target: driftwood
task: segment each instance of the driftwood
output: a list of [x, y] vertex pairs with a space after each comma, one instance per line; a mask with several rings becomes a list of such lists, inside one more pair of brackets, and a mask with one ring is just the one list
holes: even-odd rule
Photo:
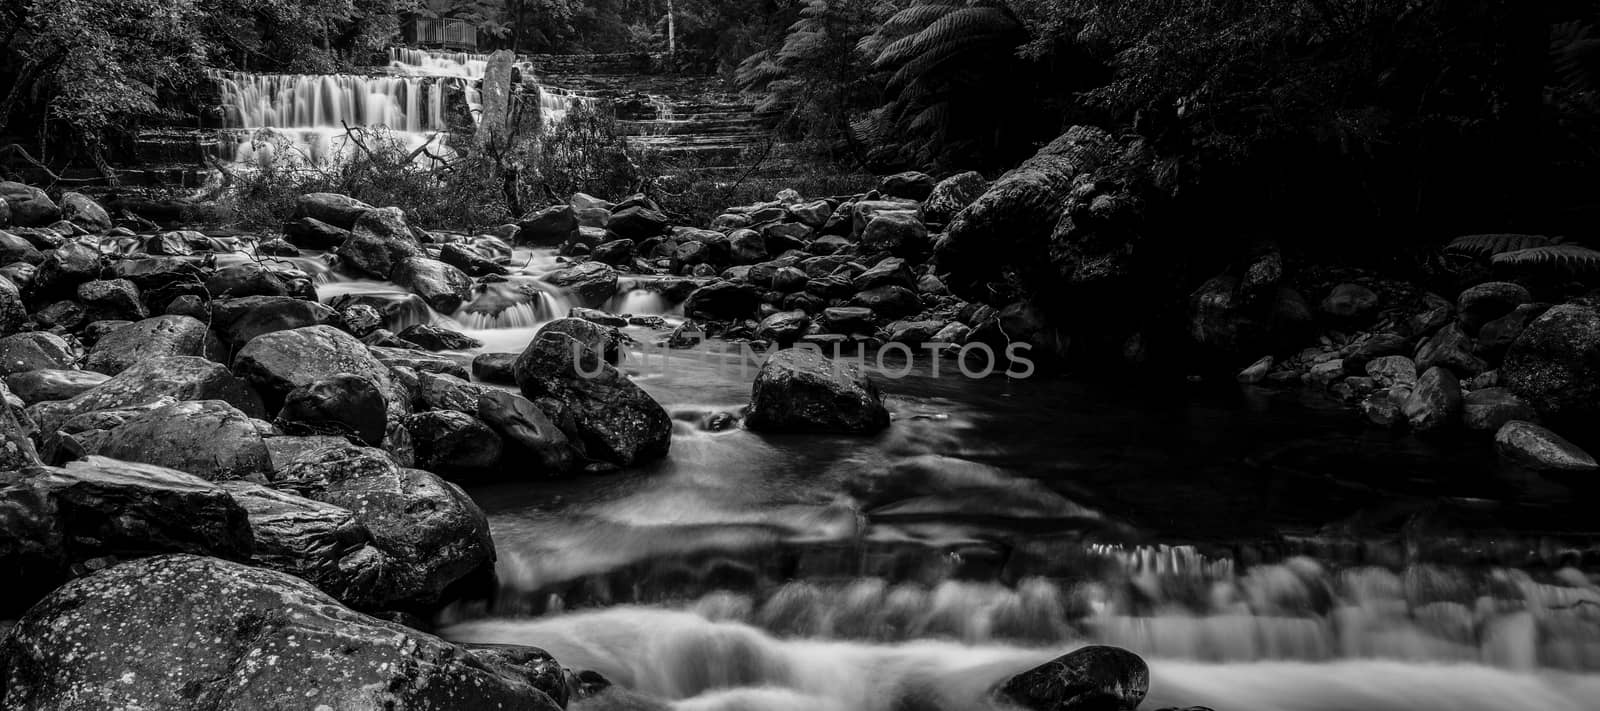
[[34, 157], [22, 145], [15, 143], [11, 143], [0, 147], [0, 159], [18, 158], [34, 167], [48, 177], [51, 181], [51, 185], [58, 183], [82, 184], [105, 183], [113, 186], [117, 184], [117, 179], [114, 170], [103, 164], [103, 160], [97, 160], [97, 167], [105, 174], [97, 178], [68, 178], [58, 174], [48, 166]]

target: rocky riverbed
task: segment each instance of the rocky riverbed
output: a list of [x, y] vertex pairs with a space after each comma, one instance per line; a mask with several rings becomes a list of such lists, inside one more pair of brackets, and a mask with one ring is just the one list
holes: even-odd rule
[[[669, 455], [679, 421], [637, 383], [629, 347], [685, 348], [712, 338], [766, 355], [745, 408], [706, 415], [694, 427], [865, 436], [895, 425], [875, 379], [842, 356], [891, 350], [957, 368], [1028, 365], [1025, 376], [1042, 377], [1072, 355], [1062, 336], [1027, 302], [987, 304], [953, 295], [944, 281], [977, 221], [1022, 198], [1017, 177], [990, 184], [974, 172], [938, 181], [920, 173], [891, 176], [873, 193], [839, 197], [780, 194], [768, 203], [731, 208], [708, 226], [676, 226], [645, 196], [613, 202], [581, 194], [487, 235], [422, 230], [400, 210], [324, 193], [302, 196], [279, 233], [250, 235], [138, 227], [76, 192], [54, 196], [15, 182], [0, 186], [0, 375], [4, 376], [0, 563], [17, 582], [0, 597], [0, 619], [16, 619], [3, 644], [6, 708], [667, 708], [589, 670], [530, 646], [448, 643], [427, 631], [441, 605], [491, 589], [497, 552], [485, 513], [461, 485], [540, 481], [637, 469]], [[1560, 477], [1592, 475], [1596, 462], [1560, 434], [1586, 426], [1600, 406], [1600, 302], [1541, 303], [1524, 284], [1486, 279], [1449, 299], [1364, 275], [1330, 285], [1315, 306], [1274, 269], [1270, 250], [1239, 278], [1214, 278], [1193, 295], [1186, 320], [1196, 343], [1217, 346], [1270, 321], [1283, 338], [1237, 378], [1253, 386], [1324, 389], [1377, 427], [1405, 427], [1429, 436], [1492, 437], [1500, 454], [1519, 466]], [[1014, 660], [938, 702], [940, 708], [1133, 709], [1151, 685], [1143, 660], [1121, 649], [1089, 646], [1033, 668]], [[436, 324], [429, 314], [453, 315], [455, 323], [539, 325], [523, 342], [500, 344]], [[554, 269], [531, 278], [513, 256], [529, 246], [561, 255]], [[670, 307], [679, 323], [622, 308], [634, 294]], [[385, 292], [340, 291], [328, 274], [385, 284]]]

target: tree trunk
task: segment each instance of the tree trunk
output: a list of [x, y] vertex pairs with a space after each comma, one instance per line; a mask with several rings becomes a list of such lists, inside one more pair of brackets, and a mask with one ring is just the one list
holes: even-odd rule
[[675, 28], [674, 7], [673, 0], [667, 0], [667, 14], [668, 44], [668, 52], [669, 56], [675, 55]]

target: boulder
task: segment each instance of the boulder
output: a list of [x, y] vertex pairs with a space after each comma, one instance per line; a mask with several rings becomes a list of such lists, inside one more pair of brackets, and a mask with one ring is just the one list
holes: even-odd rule
[[887, 251], [902, 256], [910, 256], [925, 252], [929, 245], [928, 232], [926, 227], [913, 212], [884, 212], [871, 219], [861, 234], [860, 245], [869, 252]]
[[940, 320], [902, 321], [894, 321], [886, 327], [888, 341], [918, 347], [933, 340], [934, 336], [945, 327], [946, 322]]
[[1496, 451], [1504, 458], [1534, 470], [1557, 472], [1591, 472], [1600, 470], [1600, 466], [1592, 456], [1550, 430], [1530, 422], [1513, 420], [1500, 427], [1495, 436]]
[[1477, 334], [1482, 327], [1489, 322], [1507, 315], [1519, 306], [1532, 302], [1532, 297], [1528, 290], [1520, 285], [1509, 282], [1488, 282], [1464, 290], [1458, 297], [1457, 302], [1458, 318], [1467, 334]]
[[1414, 387], [1417, 382], [1418, 370], [1416, 363], [1408, 357], [1396, 355], [1376, 358], [1368, 362], [1365, 366], [1365, 373], [1371, 377], [1380, 385], [1387, 387], [1397, 385], [1403, 385], [1407, 387]]
[[424, 372], [450, 375], [465, 379], [469, 377], [468, 369], [458, 358], [406, 348], [374, 346], [369, 349], [373, 356], [381, 363], [391, 368], [405, 367], [420, 373]]
[[8, 335], [19, 331], [28, 320], [28, 315], [20, 291], [12, 281], [4, 276], [0, 276], [0, 336]]
[[1573, 420], [1591, 423], [1600, 418], [1600, 308], [1577, 304], [1565, 304], [1552, 308], [1531, 323], [1511, 345], [1500, 370], [1502, 384], [1526, 399], [1549, 421]]
[[753, 230], [745, 229], [739, 229], [732, 232], [728, 235], [730, 256], [731, 261], [735, 264], [745, 265], [764, 261], [768, 259], [768, 254], [765, 238], [759, 233]]
[[811, 323], [811, 318], [803, 311], [794, 310], [774, 313], [763, 319], [758, 326], [756, 334], [758, 338], [768, 340], [782, 347], [790, 346], [805, 334]]
[[103, 266], [101, 254], [92, 246], [79, 241], [72, 241], [46, 252], [35, 277], [35, 290], [41, 293], [54, 296], [76, 295], [77, 285], [99, 279]]
[[754, 316], [761, 301], [760, 293], [753, 285], [722, 281], [703, 286], [690, 293], [683, 306], [684, 314], [690, 317], [715, 320], [749, 318]]
[[864, 307], [828, 307], [823, 312], [823, 320], [830, 331], [841, 334], [870, 334], [876, 331], [873, 321], [874, 315], [872, 309]]
[[1145, 662], [1136, 654], [1117, 647], [1092, 645], [1084, 647], [1044, 664], [1011, 677], [995, 692], [1002, 700], [1027, 711], [1134, 711], [1144, 700], [1149, 688], [1149, 671]]
[[826, 200], [817, 200], [787, 206], [788, 214], [798, 222], [814, 229], [819, 229], [825, 225], [835, 209], [833, 204]]
[[635, 241], [630, 239], [618, 239], [605, 242], [594, 247], [591, 253], [591, 259], [606, 264], [617, 266], [623, 266], [631, 263], [635, 256]]
[[396, 335], [397, 337], [420, 346], [431, 351], [454, 350], [466, 350], [481, 347], [482, 342], [458, 332], [429, 324], [416, 324], [406, 328]]
[[755, 378], [746, 425], [753, 430], [772, 432], [831, 432], [851, 434], [870, 434], [889, 427], [890, 418], [877, 387], [854, 363], [830, 359], [813, 350], [792, 348], [778, 351], [770, 356]]
[[249, 560], [253, 565], [290, 574], [313, 584], [320, 590], [353, 607], [372, 610], [388, 598], [382, 591], [385, 584], [386, 555], [372, 544], [371, 534], [353, 511], [250, 482], [234, 480], [218, 483], [247, 513], [253, 544]]
[[52, 432], [69, 417], [84, 413], [135, 406], [155, 402], [166, 396], [178, 401], [203, 400], [222, 400], [232, 405], [248, 416], [254, 418], [265, 417], [266, 413], [260, 398], [247, 382], [235, 377], [221, 364], [196, 356], [165, 356], [138, 361], [100, 385], [67, 400], [55, 403], [49, 412], [36, 417], [41, 431]]
[[43, 190], [17, 182], [5, 181], [0, 183], [0, 198], [6, 202], [9, 209], [9, 223], [21, 227], [42, 227], [61, 219], [61, 210], [46, 194]]
[[989, 184], [977, 171], [969, 171], [951, 176], [939, 182], [923, 202], [918, 215], [927, 223], [946, 224], [958, 213], [974, 202], [983, 195]]
[[878, 188], [879, 192], [888, 196], [920, 201], [928, 198], [936, 186], [936, 180], [923, 172], [909, 171], [888, 176], [882, 179]]
[[643, 205], [636, 205], [614, 211], [606, 226], [608, 231], [622, 238], [638, 241], [665, 233], [670, 225], [668, 218], [659, 211]]
[[299, 708], [374, 711], [381, 709], [426, 709], [558, 711], [561, 707], [538, 687], [547, 671], [544, 665], [509, 663], [504, 653], [480, 655], [411, 628], [355, 613], [303, 580], [285, 573], [192, 555], [169, 555], [124, 563], [70, 583], [50, 595], [18, 622], [0, 650], [10, 661], [2, 705], [8, 708], [239, 709]]
[[915, 278], [904, 259], [890, 257], [883, 260], [855, 277], [852, 284], [855, 291], [864, 291], [885, 286], [895, 286], [910, 289], [917, 287]]
[[277, 467], [271, 482], [272, 487], [353, 511], [372, 536], [374, 546], [385, 553], [388, 563], [384, 575], [392, 583], [384, 589], [390, 604], [430, 605], [441, 601], [450, 585], [494, 560], [494, 550], [485, 514], [460, 488], [428, 472], [400, 467], [382, 450], [341, 443], [311, 448]]
[[272, 464], [256, 422], [228, 403], [214, 400], [180, 402], [150, 410], [135, 416], [97, 438], [80, 438], [92, 444], [86, 452], [114, 459], [175, 469], [212, 481], [239, 479], [264, 482]]
[[1477, 332], [1476, 347], [1477, 353], [1486, 359], [1495, 362], [1501, 361], [1509, 348], [1527, 327], [1531, 323], [1550, 309], [1552, 305], [1541, 303], [1530, 303], [1517, 306], [1509, 313], [1486, 323]]
[[1345, 283], [1334, 286], [1321, 303], [1321, 310], [1326, 314], [1339, 319], [1355, 321], [1367, 320], [1375, 315], [1379, 306], [1379, 296], [1367, 287], [1352, 283]]
[[1417, 368], [1424, 369], [1439, 366], [1449, 368], [1460, 376], [1471, 377], [1489, 368], [1488, 364], [1473, 353], [1473, 342], [1458, 324], [1452, 323], [1440, 329], [1420, 346], [1416, 354]]
[[1458, 422], [1463, 406], [1463, 399], [1458, 379], [1451, 371], [1442, 367], [1436, 366], [1426, 370], [1419, 379], [1416, 387], [1403, 406], [1403, 413], [1413, 429], [1422, 432], [1444, 429]]
[[445, 410], [473, 414], [477, 413], [478, 401], [483, 392], [494, 389], [467, 381], [457, 376], [423, 372], [417, 374], [416, 396], [415, 401], [421, 410]]
[[624, 348], [629, 339], [618, 328], [608, 325], [603, 325], [587, 319], [569, 317], [554, 320], [540, 328], [539, 333], [562, 333], [571, 337], [602, 356], [609, 363], [614, 365], [619, 363], [625, 353]]
[[19, 403], [12, 402], [13, 396], [6, 384], [0, 382], [0, 472], [12, 471], [40, 464], [41, 460], [32, 438], [35, 429], [33, 423]]
[[394, 283], [407, 288], [422, 298], [437, 312], [448, 315], [456, 312], [464, 303], [472, 299], [473, 280], [458, 269], [440, 261], [424, 257], [409, 257], [402, 260], [396, 265], [390, 278]]
[[359, 274], [378, 279], [389, 279], [398, 264], [409, 258], [424, 256], [421, 244], [406, 225], [403, 215], [397, 208], [371, 209], [356, 220], [349, 237], [335, 251], [344, 265]]
[[558, 246], [574, 238], [580, 226], [576, 211], [571, 204], [548, 207], [533, 214], [519, 223], [515, 241], [519, 244], [525, 244], [542, 247]]
[[447, 410], [434, 410], [410, 416], [404, 422], [410, 434], [417, 466], [430, 471], [453, 474], [479, 473], [492, 468], [500, 462], [502, 451], [501, 438], [485, 424], [470, 414]]
[[922, 303], [916, 293], [904, 287], [889, 285], [876, 287], [856, 294], [850, 301], [850, 305], [868, 308], [878, 315], [890, 318], [899, 318], [915, 314], [922, 310]]
[[1499, 387], [1490, 387], [1472, 391], [1464, 397], [1463, 421], [1469, 430], [1496, 432], [1506, 423], [1513, 420], [1536, 421], [1537, 415], [1530, 404], [1507, 389]]
[[291, 219], [310, 218], [342, 230], [352, 230], [358, 219], [375, 208], [367, 204], [344, 195], [332, 193], [311, 193], [298, 196]]
[[665, 409], [628, 378], [605, 361], [599, 353], [564, 333], [544, 331], [540, 333], [521, 355], [515, 365], [516, 380], [524, 396], [531, 400], [549, 398], [559, 403], [575, 425], [589, 455], [624, 467], [665, 456], [671, 444], [672, 423]]
[[[1352, 372], [1363, 372], [1367, 364], [1375, 359], [1393, 356], [1410, 356], [1413, 352], [1411, 338], [1390, 332], [1379, 332], [1362, 339], [1341, 351], [1345, 362]], [[1470, 356], [1470, 350], [1466, 355]]]
[[0, 230], [0, 266], [21, 263], [37, 265], [43, 261], [44, 256], [39, 249], [26, 240], [14, 234]]
[[537, 406], [525, 398], [497, 389], [486, 388], [480, 391], [476, 407], [476, 416], [501, 436], [505, 449], [505, 461], [517, 463], [516, 471], [534, 476], [562, 476], [573, 472], [578, 465], [577, 454], [564, 432]]
[[446, 264], [456, 268], [467, 275], [474, 278], [490, 275], [501, 275], [508, 274], [510, 270], [506, 267], [494, 261], [483, 256], [467, 245], [452, 243], [443, 246], [440, 251], [440, 260]]
[[81, 350], [61, 336], [49, 332], [36, 331], [20, 333], [0, 338], [0, 376], [42, 369], [64, 369], [73, 367], [82, 355]]
[[471, 376], [480, 381], [498, 384], [515, 384], [514, 365], [520, 354], [514, 353], [482, 353], [474, 357], [471, 364]]
[[79, 370], [51, 369], [37, 369], [5, 376], [5, 383], [15, 395], [28, 404], [69, 399], [105, 383], [111, 377], [98, 372]]
[[335, 326], [343, 323], [340, 314], [331, 307], [317, 302], [286, 296], [248, 296], [250, 297], [218, 299], [211, 302], [211, 326], [222, 341], [237, 348], [264, 334], [322, 325]]
[[618, 287], [618, 276], [616, 270], [606, 264], [590, 261], [551, 273], [544, 278], [546, 282], [568, 290], [575, 298], [579, 305], [589, 307], [598, 307], [616, 295]]
[[330, 326], [320, 325], [264, 334], [252, 340], [234, 356], [233, 371], [257, 389], [273, 411], [277, 411], [291, 391], [335, 375], [348, 374], [363, 378], [378, 386], [388, 404], [391, 418], [406, 414], [407, 400], [390, 378], [388, 368], [363, 344], [351, 336]]
[[142, 320], [119, 328], [99, 338], [91, 349], [84, 365], [86, 369], [114, 376], [142, 360], [170, 356], [207, 356], [216, 352], [215, 338], [205, 324], [191, 317], [178, 315], [166, 315]]
[[114, 225], [107, 211], [91, 198], [81, 193], [68, 191], [62, 194], [60, 206], [60, 217], [92, 233], [106, 232], [112, 229]]
[[1276, 362], [1272, 355], [1262, 357], [1236, 374], [1236, 381], [1245, 384], [1258, 384], [1265, 380]]
[[289, 392], [277, 416], [279, 422], [292, 431], [305, 430], [318, 433], [353, 436], [372, 446], [379, 446], [384, 439], [388, 420], [388, 403], [378, 384], [366, 377], [350, 373], [335, 373], [311, 381]]
[[311, 217], [302, 217], [285, 221], [282, 230], [286, 239], [292, 244], [305, 249], [326, 250], [335, 250], [351, 235], [348, 229], [339, 227]]

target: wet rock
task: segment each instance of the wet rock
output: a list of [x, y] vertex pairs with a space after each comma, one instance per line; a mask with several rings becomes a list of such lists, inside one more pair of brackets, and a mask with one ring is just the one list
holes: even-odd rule
[[44, 255], [33, 245], [26, 240], [14, 234], [0, 230], [0, 266], [18, 263], [37, 265], [43, 261]]
[[1351, 372], [1364, 372], [1366, 365], [1374, 359], [1392, 356], [1404, 356], [1413, 354], [1412, 339], [1395, 333], [1384, 332], [1373, 334], [1361, 340], [1344, 350], [1344, 360]]
[[805, 287], [809, 279], [805, 272], [795, 267], [784, 267], [775, 271], [772, 280], [772, 288], [785, 293], [791, 293], [799, 291]]
[[422, 410], [446, 410], [472, 414], [477, 412], [478, 400], [482, 392], [490, 389], [454, 376], [423, 372], [417, 374], [417, 381], [415, 401]]
[[370, 205], [347, 196], [333, 193], [309, 193], [298, 197], [290, 220], [310, 218], [342, 230], [349, 230], [353, 228], [358, 219], [374, 208]]
[[929, 245], [927, 228], [914, 214], [907, 212], [885, 212], [871, 219], [861, 234], [861, 246], [870, 252], [887, 251], [903, 256], [915, 255], [926, 251]]
[[877, 315], [890, 318], [899, 318], [915, 314], [923, 309], [919, 297], [909, 289], [898, 286], [882, 286], [857, 293], [849, 302], [853, 306], [869, 308]]
[[11, 663], [3, 703], [7, 708], [172, 708], [263, 709], [289, 706], [348, 710], [427, 709], [558, 711], [560, 707], [537, 686], [546, 683], [535, 666], [511, 664], [501, 655], [479, 655], [416, 630], [351, 611], [305, 581], [287, 574], [204, 557], [175, 555], [124, 563], [71, 583], [52, 594], [20, 620], [3, 646]]
[[614, 211], [606, 226], [607, 230], [621, 237], [638, 241], [665, 233], [670, 223], [667, 217], [659, 211], [643, 205], [637, 205]]
[[1368, 362], [1365, 367], [1365, 372], [1382, 386], [1404, 385], [1408, 387], [1414, 386], [1417, 381], [1417, 365], [1410, 358], [1396, 355], [1376, 358]]
[[1495, 439], [1496, 450], [1502, 457], [1535, 470], [1561, 472], [1590, 472], [1600, 470], [1600, 466], [1592, 456], [1550, 430], [1530, 422], [1513, 420], [1506, 423], [1496, 432]]
[[91, 320], [123, 320], [136, 321], [147, 317], [148, 313], [140, 298], [139, 290], [132, 282], [120, 279], [113, 280], [96, 280], [83, 283], [77, 287], [77, 299], [86, 309]]
[[436, 410], [413, 415], [406, 419], [405, 424], [410, 433], [417, 466], [430, 471], [451, 474], [465, 474], [480, 473], [499, 464], [502, 452], [502, 441], [496, 433], [472, 415], [450, 410]]
[[1145, 698], [1149, 685], [1149, 672], [1146, 663], [1134, 653], [1116, 647], [1093, 645], [1082, 648], [1044, 664], [1011, 677], [996, 692], [1000, 698], [1021, 708], [1033, 711], [1134, 711]]
[[832, 360], [812, 350], [791, 348], [772, 354], [757, 375], [752, 388], [752, 398], [745, 424], [752, 430], [771, 432], [833, 432], [853, 434], [870, 434], [888, 427], [890, 418], [877, 387], [854, 363]]
[[81, 351], [61, 336], [47, 332], [27, 332], [0, 338], [0, 375], [5, 375], [41, 369], [64, 369], [73, 367], [82, 355]]
[[1511, 345], [1532, 322], [1551, 308], [1550, 304], [1536, 303], [1519, 305], [1508, 314], [1488, 322], [1478, 331], [1477, 342], [1477, 353], [1482, 357], [1492, 362], [1501, 361]]
[[44, 226], [61, 219], [61, 210], [46, 194], [43, 190], [17, 182], [5, 181], [0, 183], [0, 198], [6, 202], [9, 209], [10, 224], [23, 227]]
[[683, 304], [684, 313], [690, 317], [715, 320], [724, 319], [739, 319], [753, 317], [761, 301], [760, 293], [756, 288], [748, 284], [739, 284], [731, 282], [717, 282], [699, 288], [691, 293]]
[[1358, 284], [1346, 283], [1335, 286], [1321, 303], [1321, 308], [1324, 313], [1340, 319], [1353, 320], [1363, 320], [1375, 315], [1379, 302], [1379, 296], [1370, 289]]
[[1494, 432], [1499, 430], [1505, 423], [1514, 420], [1537, 421], [1537, 416], [1531, 405], [1505, 388], [1495, 387], [1488, 387], [1472, 391], [1464, 399], [1463, 423], [1471, 430]]
[[249, 417], [262, 418], [266, 413], [259, 396], [246, 382], [232, 375], [225, 366], [203, 358], [191, 356], [165, 356], [138, 361], [95, 388], [56, 404], [48, 415], [42, 413], [37, 419], [42, 431], [53, 432], [66, 418], [83, 413], [129, 407], [157, 401], [165, 396], [179, 401], [202, 400], [222, 400], [232, 405]]
[[1406, 424], [1403, 407], [1412, 390], [1408, 388], [1390, 388], [1380, 389], [1370, 394], [1360, 402], [1359, 408], [1368, 421], [1378, 426], [1388, 428], [1399, 428]]
[[1237, 381], [1244, 384], [1256, 384], [1264, 381], [1275, 363], [1274, 357], [1268, 355], [1259, 359], [1239, 372], [1236, 377]]
[[211, 481], [238, 479], [264, 481], [272, 466], [263, 439], [254, 421], [232, 405], [216, 400], [180, 402], [154, 409], [131, 418], [121, 425], [94, 439], [88, 453], [128, 462], [135, 462], [169, 468], [189, 473]]
[[541, 210], [519, 223], [516, 238], [516, 243], [544, 247], [558, 246], [574, 238], [579, 227], [579, 223], [576, 211], [571, 205], [558, 205]]
[[643, 390], [605, 361], [599, 353], [564, 333], [545, 330], [526, 349], [515, 364], [516, 381], [524, 396], [531, 400], [550, 398], [560, 403], [572, 419], [590, 456], [623, 466], [666, 456], [671, 440], [671, 420], [665, 410]]
[[[0, 472], [12, 471], [40, 464], [41, 459], [31, 436], [34, 432], [34, 425], [21, 404], [12, 402], [14, 395], [9, 390], [6, 384], [0, 382]], [[0, 560], [4, 559], [3, 550], [0, 550]], [[3, 509], [0, 509], [0, 519], [3, 519]], [[5, 481], [0, 478], [0, 486]]]
[[616, 327], [604, 325], [585, 319], [569, 317], [552, 321], [541, 328], [539, 333], [563, 333], [589, 348], [602, 355], [606, 362], [614, 365], [620, 362], [624, 354], [624, 347], [629, 339]]
[[1442, 367], [1435, 366], [1426, 370], [1419, 379], [1416, 387], [1403, 407], [1404, 414], [1413, 429], [1422, 432], [1444, 429], [1457, 422], [1463, 407], [1463, 399], [1458, 380], [1454, 373]]
[[19, 331], [29, 318], [19, 289], [10, 279], [0, 276], [0, 336], [11, 334]]
[[406, 225], [402, 214], [397, 208], [371, 209], [361, 215], [353, 226], [351, 233], [338, 248], [336, 252], [343, 265], [359, 274], [378, 279], [388, 279], [400, 263], [409, 258], [424, 256], [421, 244]]
[[483, 353], [474, 357], [471, 364], [471, 376], [481, 381], [498, 384], [515, 384], [514, 363], [520, 354], [514, 353]]
[[349, 230], [332, 225], [312, 217], [300, 217], [285, 222], [282, 229], [286, 239], [292, 244], [304, 249], [325, 250], [333, 250], [338, 248], [350, 234]]
[[568, 317], [577, 318], [602, 326], [619, 328], [628, 325], [628, 320], [620, 316], [599, 310], [580, 307], [574, 307], [569, 310]]
[[918, 321], [896, 321], [885, 327], [889, 342], [901, 343], [917, 347], [934, 340], [934, 336], [942, 330], [946, 323], [939, 320], [922, 320]]
[[883, 194], [888, 196], [920, 201], [929, 197], [936, 185], [936, 181], [929, 175], [915, 171], [908, 171], [885, 177], [879, 184], [878, 191]]
[[372, 446], [379, 446], [384, 438], [388, 421], [386, 396], [375, 382], [363, 376], [350, 373], [335, 373], [312, 381], [289, 392], [278, 415], [278, 421], [290, 430], [353, 436]]
[[440, 261], [459, 270], [470, 277], [481, 277], [489, 275], [502, 275], [510, 273], [508, 268], [479, 254], [466, 245], [452, 243], [444, 245], [440, 251]]
[[201, 356], [214, 355], [218, 349], [214, 337], [204, 323], [187, 316], [166, 315], [142, 320], [119, 328], [99, 338], [91, 350], [84, 364], [86, 369], [110, 375], [115, 375], [146, 359], [170, 356]]
[[289, 296], [289, 290], [284, 280], [275, 272], [259, 264], [245, 263], [219, 269], [214, 272], [206, 279], [205, 286], [207, 292], [214, 298], [262, 296]]
[[751, 264], [764, 261], [769, 258], [765, 238], [759, 233], [753, 230], [745, 229], [735, 230], [729, 234], [729, 256], [733, 264]]
[[455, 313], [463, 304], [471, 299], [473, 281], [458, 269], [440, 261], [422, 257], [410, 257], [400, 261], [391, 275], [391, 280], [423, 298], [434, 310], [446, 315]]
[[566, 289], [572, 293], [579, 305], [590, 307], [600, 306], [617, 294], [618, 278], [616, 270], [608, 265], [591, 261], [552, 273], [544, 278], [548, 283]]
[[254, 386], [275, 412], [291, 391], [335, 375], [348, 374], [363, 378], [378, 386], [388, 404], [392, 416], [406, 414], [403, 397], [389, 377], [387, 367], [375, 357], [369, 348], [353, 337], [330, 326], [321, 325], [268, 333], [254, 338], [234, 356], [233, 371]]
[[926, 222], [942, 224], [948, 223], [959, 212], [983, 195], [988, 186], [987, 181], [977, 171], [970, 171], [951, 176], [939, 182], [923, 202], [919, 215]]
[[62, 194], [60, 206], [60, 217], [92, 233], [106, 232], [112, 229], [114, 225], [107, 211], [91, 198], [81, 193], [68, 191]]
[[1577, 304], [1565, 304], [1552, 308], [1531, 323], [1512, 344], [1500, 369], [1502, 382], [1512, 391], [1525, 398], [1548, 420], [1555, 422], [1566, 420], [1592, 422], [1600, 417], [1600, 309]]
[[285, 296], [250, 296], [241, 298], [218, 299], [211, 302], [212, 328], [224, 342], [236, 347], [242, 346], [261, 335], [313, 326], [334, 326], [342, 323], [339, 313], [332, 308], [317, 302]]
[[1489, 282], [1466, 289], [1459, 295], [1457, 301], [1458, 317], [1465, 332], [1469, 334], [1477, 334], [1482, 326], [1489, 322], [1509, 314], [1517, 307], [1531, 302], [1532, 298], [1527, 289], [1518, 284], [1507, 282]]
[[853, 334], [857, 333], [868, 334], [872, 333], [876, 330], [873, 324], [874, 313], [871, 308], [856, 306], [850, 307], [830, 307], [823, 310], [824, 321], [828, 329], [835, 333], [846, 334]]
[[476, 504], [458, 487], [426, 471], [402, 468], [382, 450], [343, 443], [312, 448], [279, 465], [271, 480], [272, 487], [351, 510], [372, 534], [374, 546], [386, 553], [389, 563], [384, 575], [393, 583], [385, 590], [391, 601], [413, 605], [428, 605], [440, 601], [449, 586], [495, 558], [486, 518]]
[[811, 320], [804, 311], [785, 311], [772, 314], [763, 319], [758, 326], [756, 334], [758, 338], [767, 340], [785, 347], [791, 345], [803, 335], [811, 324]]
[[618, 239], [605, 242], [595, 247], [591, 253], [592, 260], [611, 265], [618, 266], [630, 264], [635, 256], [635, 241], [628, 239]]
[[373, 546], [370, 532], [350, 510], [245, 481], [228, 481], [218, 483], [247, 513], [253, 544], [249, 560], [253, 565], [290, 574], [313, 584], [320, 590], [353, 607], [374, 608], [387, 597], [380, 591], [387, 582], [383, 576], [388, 562], [384, 553]]
[[452, 350], [466, 350], [481, 347], [482, 342], [458, 332], [429, 324], [415, 324], [401, 331], [397, 336], [402, 339], [416, 344], [431, 351]]
[[100, 253], [91, 246], [74, 240], [45, 253], [45, 258], [40, 264], [35, 279], [35, 289], [44, 294], [65, 296], [74, 295], [79, 284], [99, 279], [102, 272], [102, 261]]
[[863, 291], [886, 286], [896, 286], [909, 289], [917, 286], [915, 279], [905, 260], [898, 258], [887, 258], [853, 278], [852, 285], [856, 291]]
[[[346, 331], [359, 338], [364, 337], [384, 327], [385, 321], [384, 315], [374, 305], [363, 303], [352, 303], [337, 311], [340, 324]], [[293, 326], [295, 328], [311, 325], [319, 325], [315, 323], [304, 323]], [[287, 329], [270, 329], [274, 330], [289, 330]]]
[[411, 368], [416, 371], [450, 375], [464, 379], [470, 377], [466, 366], [458, 359], [438, 354], [424, 352], [416, 349], [373, 346], [370, 350], [373, 356], [381, 363], [392, 368], [397, 367]]
[[1471, 377], [1487, 369], [1489, 365], [1473, 353], [1473, 343], [1458, 324], [1449, 324], [1439, 330], [1419, 347], [1416, 356], [1417, 365], [1421, 370], [1437, 366], [1449, 368], [1460, 376]]
[[972, 330], [969, 326], [959, 322], [951, 322], [939, 330], [932, 338], [932, 342], [953, 345], [964, 345], [969, 340]]
[[538, 406], [526, 399], [497, 389], [483, 389], [479, 394], [476, 409], [477, 417], [500, 435], [504, 444], [506, 462], [516, 462], [516, 472], [536, 476], [561, 476], [574, 472], [578, 463], [572, 444], [565, 434]]
[[36, 369], [5, 376], [5, 382], [14, 394], [28, 404], [69, 399], [100, 385], [111, 377], [94, 371], [54, 369]]

